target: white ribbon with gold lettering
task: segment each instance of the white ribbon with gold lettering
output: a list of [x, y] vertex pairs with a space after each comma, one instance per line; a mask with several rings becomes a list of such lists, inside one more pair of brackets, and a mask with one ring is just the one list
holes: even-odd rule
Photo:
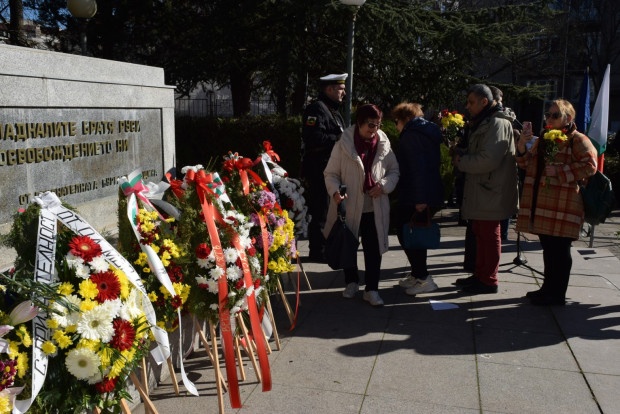
[[143, 310], [148, 321], [158, 346], [150, 351], [156, 363], [159, 365], [167, 359], [166, 355], [170, 355], [170, 349], [167, 332], [156, 325], [156, 317], [155, 312], [139, 276], [130, 263], [106, 240], [78, 214], [62, 206], [58, 197], [54, 193], [46, 192], [35, 197], [35, 201], [43, 207], [49, 209], [57, 218], [62, 223], [75, 233], [81, 236], [88, 236], [101, 246], [102, 254], [108, 263], [123, 271], [134, 287], [142, 294], [143, 301]]
[[[168, 274], [161, 260], [151, 246], [139, 242], [141, 238], [137, 228], [137, 222], [138, 208], [137, 197], [133, 193], [128, 197], [127, 206], [127, 215], [131, 224], [132, 228], [142, 250], [146, 254], [148, 263], [150, 268], [156, 276], [159, 281], [166, 289], [172, 297], [176, 296], [176, 292]], [[193, 395], [198, 396], [198, 392], [195, 386], [187, 377], [184, 369], [184, 365], [182, 355], [182, 327], [181, 310], [179, 306], [177, 311], [179, 322], [178, 330], [179, 332], [179, 362], [183, 383], [187, 390]], [[167, 359], [170, 355], [169, 353], [166, 357]]]
[[[55, 257], [57, 226], [56, 216], [44, 207], [40, 211], [37, 238], [34, 274], [34, 281], [49, 284], [55, 281]], [[45, 322], [47, 315], [40, 310], [33, 320], [32, 336], [33, 338], [32, 357], [32, 372], [31, 395], [28, 399], [15, 401], [13, 409], [13, 414], [22, 414], [27, 412], [40, 391], [45, 380], [48, 364], [48, 357], [41, 349], [42, 344], [49, 339], [50, 333]]]

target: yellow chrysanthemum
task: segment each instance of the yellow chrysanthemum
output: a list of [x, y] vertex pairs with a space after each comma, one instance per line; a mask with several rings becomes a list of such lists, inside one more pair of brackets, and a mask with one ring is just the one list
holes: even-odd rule
[[166, 288], [163, 285], [159, 287], [159, 291], [163, 294], [164, 298], [167, 299], [171, 296]]
[[57, 350], [57, 347], [50, 341], [46, 341], [42, 344], [41, 349], [46, 355], [54, 354]]
[[15, 331], [16, 335], [20, 338], [22, 344], [27, 348], [31, 346], [32, 345], [32, 341], [27, 329], [25, 325], [20, 325]]
[[137, 259], [133, 263], [139, 266], [145, 266], [147, 263], [147, 257], [146, 253], [142, 252], [140, 252]]
[[19, 344], [18, 342], [9, 340], [9, 351], [8, 353], [11, 359], [12, 359], [16, 358], [19, 352]]
[[113, 268], [114, 272], [118, 279], [121, 287], [120, 289], [120, 293], [121, 299], [125, 299], [129, 296], [130, 290], [129, 286], [129, 282], [125, 274], [119, 269]]
[[152, 302], [156, 302], [157, 300], [157, 294], [153, 291], [148, 294], [148, 296], [150, 301]]
[[103, 369], [105, 369], [109, 367], [111, 363], [111, 359], [113, 355], [113, 352], [111, 348], [103, 348], [102, 350], [98, 352], [98, 354], [101, 360], [102, 368]]
[[[153, 250], [155, 253], [159, 253], [160, 249], [159, 246], [155, 245], [153, 245], [151, 246]], [[157, 237], [156, 238], [157, 240]]]
[[143, 273], [150, 273], [151, 271], [150, 267], [146, 266], [142, 269]]
[[58, 323], [56, 320], [52, 319], [47, 319], [49, 320], [46, 320], [47, 327], [51, 329], [57, 329], [58, 327]]
[[271, 270], [275, 270], [278, 266], [276, 262], [272, 260], [268, 262], [268, 269]]
[[68, 282], [64, 282], [58, 287], [57, 291], [62, 295], [66, 296], [70, 295], [74, 292], [74, 288], [72, 284]]
[[73, 344], [73, 343], [69, 336], [67, 336], [62, 330], [58, 330], [54, 333], [53, 338], [57, 344], [60, 349], [65, 349], [71, 345]]
[[10, 414], [12, 410], [12, 409], [8, 396], [0, 396], [0, 414]]
[[16, 366], [17, 371], [17, 375], [20, 379], [24, 377], [28, 371], [29, 365], [29, 360], [28, 355], [26, 352], [22, 352], [18, 354]]
[[77, 329], [77, 325], [70, 325], [66, 327], [65, 330], [66, 333], [75, 333]]
[[79, 285], [79, 289], [78, 293], [85, 299], [92, 300], [98, 296], [99, 292], [96, 284], [90, 280], [83, 280]]
[[89, 349], [94, 352], [95, 352], [99, 351], [100, 347], [100, 341], [98, 340], [92, 340], [84, 338], [81, 338], [79, 342], [76, 347], [77, 349], [81, 348], [85, 348]]
[[115, 378], [119, 376], [126, 364], [126, 362], [124, 358], [118, 358], [112, 365], [112, 366], [108, 375], [109, 378]]
[[86, 312], [95, 308], [98, 304], [97, 302], [89, 299], [85, 299], [80, 305], [80, 308], [81, 312]]

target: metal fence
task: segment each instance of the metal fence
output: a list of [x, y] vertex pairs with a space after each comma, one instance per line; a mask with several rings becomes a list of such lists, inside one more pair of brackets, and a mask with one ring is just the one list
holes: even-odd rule
[[[202, 117], [233, 117], [233, 108], [232, 99], [188, 98], [179, 98], [175, 100], [175, 116]], [[254, 100], [250, 102], [250, 113], [252, 116], [263, 115], [268, 115], [276, 113], [275, 103], [271, 100]]]

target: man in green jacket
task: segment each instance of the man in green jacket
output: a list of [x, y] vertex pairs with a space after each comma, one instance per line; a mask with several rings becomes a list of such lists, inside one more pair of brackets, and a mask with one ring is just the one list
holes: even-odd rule
[[467, 100], [467, 109], [471, 117], [469, 126], [468, 147], [465, 154], [455, 156], [453, 162], [458, 169], [466, 174], [462, 207], [462, 218], [472, 221], [477, 246], [475, 271], [473, 276], [456, 282], [464, 291], [473, 294], [488, 293], [495, 293], [499, 290], [497, 276], [501, 251], [500, 222], [515, 214], [518, 208], [517, 168], [515, 158], [515, 149], [512, 126], [514, 115], [501, 111], [494, 101], [490, 87], [478, 83], [469, 89]]

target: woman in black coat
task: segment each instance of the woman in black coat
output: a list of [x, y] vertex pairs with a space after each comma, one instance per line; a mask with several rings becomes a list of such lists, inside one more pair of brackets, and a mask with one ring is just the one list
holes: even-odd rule
[[405, 252], [411, 265], [411, 274], [399, 281], [399, 285], [406, 289], [406, 293], [410, 295], [435, 291], [438, 287], [428, 272], [427, 265], [427, 249], [407, 249], [403, 247], [402, 229], [404, 224], [409, 222], [412, 218], [417, 222], [425, 223], [443, 206], [443, 186], [440, 173], [440, 146], [443, 141], [443, 135], [438, 125], [424, 119], [421, 105], [416, 103], [401, 103], [393, 109], [392, 116], [400, 133], [400, 139], [397, 153], [400, 169], [397, 229], [399, 241]]

